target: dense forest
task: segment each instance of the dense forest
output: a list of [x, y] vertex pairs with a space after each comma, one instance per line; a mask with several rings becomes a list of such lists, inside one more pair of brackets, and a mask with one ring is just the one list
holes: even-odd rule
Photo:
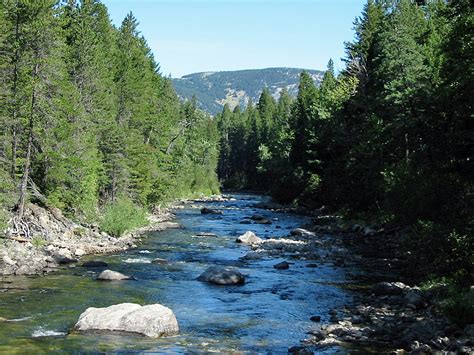
[[473, 40], [474, 16], [471, 0], [450, 1], [368, 0], [361, 16], [355, 20], [355, 40], [346, 44], [345, 69], [336, 75], [331, 60], [320, 86], [316, 87], [307, 72], [301, 75], [298, 96], [294, 101], [283, 91], [277, 103], [266, 88], [255, 105], [251, 104], [245, 110], [224, 108], [217, 118], [222, 140], [218, 172], [226, 187], [268, 191], [278, 200], [314, 209], [322, 207], [350, 218], [405, 231], [409, 238], [399, 248], [408, 247], [413, 251], [413, 270], [420, 270], [425, 278], [431, 273], [442, 275], [455, 275], [473, 281], [473, 222], [474, 142], [472, 117], [474, 56]]
[[106, 7], [97, 0], [50, 1], [2, 1], [0, 15], [1, 74], [0, 155], [0, 181], [1, 231], [12, 217], [21, 222], [28, 200], [59, 208], [69, 217], [84, 222], [100, 221], [103, 213], [128, 210], [126, 219], [133, 220], [140, 209], [151, 208], [165, 201], [195, 193], [211, 193], [219, 190], [215, 169], [218, 156], [218, 136], [216, 124], [209, 116], [198, 110], [193, 102], [180, 103], [169, 79], [163, 77], [148, 45], [137, 29], [138, 22], [130, 12], [118, 29], [111, 24]]

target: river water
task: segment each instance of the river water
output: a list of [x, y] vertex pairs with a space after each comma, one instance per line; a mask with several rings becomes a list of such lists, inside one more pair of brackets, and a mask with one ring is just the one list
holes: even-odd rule
[[[351, 303], [352, 295], [342, 286], [347, 282], [346, 269], [319, 262], [317, 268], [307, 267], [311, 260], [285, 259], [293, 263], [288, 270], [276, 270], [272, 266], [285, 258], [266, 258], [258, 260], [240, 260], [250, 249], [246, 246], [235, 242], [235, 237], [251, 229], [260, 237], [280, 237], [288, 235], [289, 231], [308, 222], [307, 217], [264, 210], [253, 207], [255, 203], [261, 202], [263, 197], [256, 195], [233, 195], [234, 200], [223, 202], [208, 202], [200, 205], [223, 210], [223, 215], [202, 215], [196, 206], [188, 205], [177, 211], [177, 220], [184, 228], [152, 233], [137, 248], [120, 254], [94, 257], [109, 263], [108, 268], [133, 277], [137, 280], [118, 282], [101, 282], [94, 279], [102, 269], [65, 268], [56, 273], [41, 277], [3, 277], [0, 282], [0, 316], [9, 320], [0, 322], [0, 353], [36, 353], [57, 351], [74, 352], [151, 352], [162, 353], [243, 352], [286, 353], [287, 349], [306, 337], [306, 332], [312, 325], [309, 319], [312, 315], [320, 315], [323, 323], [329, 320], [328, 311]], [[80, 314], [88, 307], [102, 307], [125, 302], [144, 304], [160, 303], [173, 309], [182, 333], [177, 337], [152, 339], [130, 334], [112, 334], [108, 333], [80, 334], [71, 331]], [[196, 277], [210, 265], [229, 265], [237, 267], [247, 276], [247, 284], [240, 286], [214, 286], [197, 281]], [[256, 212], [274, 221], [271, 225], [243, 224], [238, 223]], [[167, 259], [170, 263], [163, 265], [150, 263], [155, 258]], [[199, 232], [215, 233], [219, 237], [196, 237]], [[344, 349], [331, 348], [324, 352], [345, 352]]]

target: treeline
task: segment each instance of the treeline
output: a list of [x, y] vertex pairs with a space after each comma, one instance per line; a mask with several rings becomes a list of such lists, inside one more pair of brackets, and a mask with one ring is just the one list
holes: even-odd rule
[[1, 2], [0, 23], [1, 66], [0, 159], [0, 202], [3, 224], [14, 214], [21, 221], [28, 198], [62, 209], [67, 215], [83, 221], [97, 221], [102, 207], [119, 203], [125, 206], [140, 206], [150, 208], [166, 200], [199, 192], [206, 193], [217, 192], [219, 188], [215, 171], [218, 155], [218, 134], [216, 125], [211, 118], [198, 110], [193, 102], [180, 103], [168, 78], [163, 77], [146, 41], [139, 33], [137, 21], [130, 12], [123, 21], [119, 29], [112, 25], [105, 6], [97, 0], [40, 1], [6, 0]]
[[264, 90], [258, 103], [241, 112], [238, 108], [232, 112], [226, 106], [218, 118], [221, 135], [219, 174], [228, 188], [241, 188], [270, 191], [276, 199], [312, 208], [324, 206], [355, 219], [359, 218], [380, 224], [411, 227], [411, 240], [425, 255], [417, 261], [428, 263], [442, 273], [461, 269], [472, 277], [473, 253], [473, 232], [474, 132], [473, 128], [474, 58], [473, 38], [474, 18], [472, 3], [468, 0], [445, 1], [368, 0], [362, 14], [355, 22], [355, 40], [346, 44], [345, 69], [336, 76], [331, 61], [320, 86], [316, 88], [308, 74], [302, 72], [297, 99], [291, 100], [284, 91], [277, 102]]

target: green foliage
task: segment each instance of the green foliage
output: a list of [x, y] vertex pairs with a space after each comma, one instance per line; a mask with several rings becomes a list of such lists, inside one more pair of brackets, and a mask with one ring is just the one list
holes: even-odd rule
[[263, 189], [269, 192], [278, 200], [288, 202], [294, 201], [306, 207], [315, 208], [324, 205], [334, 210], [343, 211], [346, 216], [406, 227], [411, 231], [400, 247], [411, 253], [420, 277], [429, 273], [444, 275], [459, 273], [472, 280], [473, 250], [473, 146], [472, 134], [473, 50], [472, 31], [474, 20], [474, 12], [469, 0], [449, 1], [433, 0], [422, 2], [408, 0], [390, 1], [368, 0], [361, 15], [355, 22], [355, 40], [347, 45], [346, 68], [336, 76], [331, 60], [318, 88], [307, 73], [301, 73], [298, 95], [292, 103], [282, 96], [276, 105], [271, 102], [267, 91], [263, 90], [256, 108], [252, 105], [233, 113], [226, 109], [217, 117], [221, 134], [221, 155], [219, 165], [219, 175], [225, 187]]
[[116, 201], [107, 203], [104, 207], [104, 209], [100, 224], [101, 229], [110, 234], [116, 237], [120, 237], [126, 232], [145, 225], [147, 224], [146, 214], [146, 210], [134, 204], [130, 199], [121, 197]]
[[455, 323], [462, 328], [465, 326], [474, 322], [474, 290], [470, 286], [470, 284], [463, 284], [458, 278], [458, 274], [453, 277], [438, 277], [425, 282], [420, 286], [423, 290], [431, 292], [436, 298], [441, 307], [442, 311]]

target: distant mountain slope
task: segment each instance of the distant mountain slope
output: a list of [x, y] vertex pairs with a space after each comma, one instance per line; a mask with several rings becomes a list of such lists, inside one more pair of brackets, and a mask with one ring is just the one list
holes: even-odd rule
[[177, 93], [182, 99], [190, 99], [195, 94], [200, 108], [212, 114], [216, 114], [222, 110], [223, 106], [227, 103], [233, 108], [238, 105], [246, 106], [250, 99], [256, 104], [263, 88], [267, 86], [274, 97], [278, 99], [281, 89], [286, 88], [291, 95], [296, 96], [298, 87], [300, 73], [304, 70], [311, 74], [314, 79], [316, 84], [319, 84], [323, 75], [322, 71], [291, 68], [268, 68], [266, 69], [256, 69], [233, 71], [211, 72], [205, 72], [186, 75], [181, 78], [172, 80]]

